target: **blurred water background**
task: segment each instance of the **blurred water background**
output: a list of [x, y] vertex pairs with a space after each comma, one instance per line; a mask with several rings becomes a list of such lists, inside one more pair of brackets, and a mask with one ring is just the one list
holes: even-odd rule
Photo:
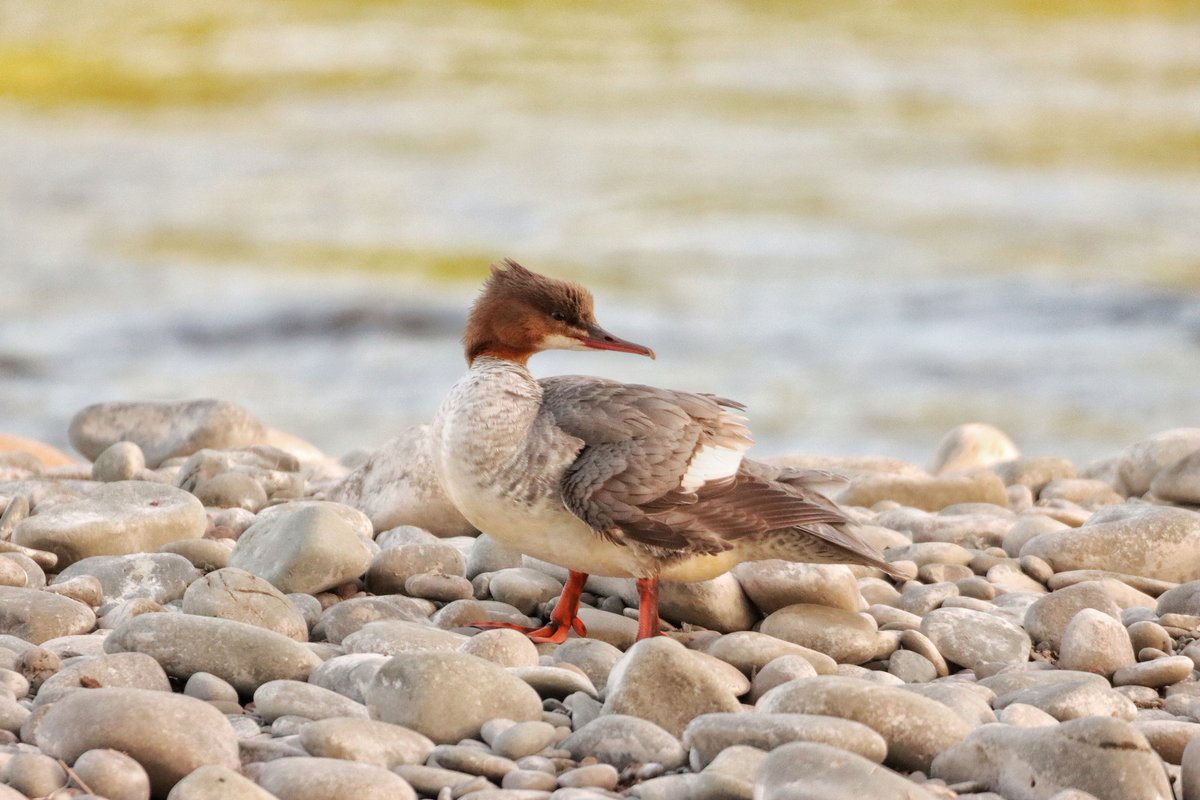
[[726, 394], [748, 403], [761, 452], [880, 453], [926, 461], [939, 435], [960, 421], [990, 421], [1007, 430], [1028, 453], [1092, 459], [1161, 428], [1200, 422], [1200, 8], [1196, 1], [852, 0], [845, 2], [365, 2], [342, 0], [89, 0], [0, 0], [0, 430], [65, 445], [69, 416], [91, 401], [212, 396], [230, 399], [334, 454], [381, 443], [409, 424], [426, 420], [463, 367], [457, 336], [488, 262], [510, 255], [532, 268], [585, 281], [597, 294], [599, 320], [615, 333], [655, 347], [657, 362], [612, 354], [554, 353], [534, 359], [536, 373], [580, 372]]

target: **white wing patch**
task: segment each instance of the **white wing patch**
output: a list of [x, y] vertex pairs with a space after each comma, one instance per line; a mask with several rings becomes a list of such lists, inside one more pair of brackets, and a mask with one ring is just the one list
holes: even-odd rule
[[745, 447], [735, 448], [713, 445], [701, 445], [693, 455], [681, 480], [680, 489], [689, 492], [697, 490], [707, 482], [726, 478], [736, 474], [741, 464]]

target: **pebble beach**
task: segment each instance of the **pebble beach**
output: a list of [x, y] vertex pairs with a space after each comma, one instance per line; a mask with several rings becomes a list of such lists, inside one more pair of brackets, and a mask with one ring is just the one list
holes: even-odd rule
[[592, 577], [580, 613], [590, 636], [537, 646], [513, 630], [471, 628], [482, 620], [531, 624], [546, 619], [563, 586], [566, 570], [522, 556], [471, 530], [436, 497], [402, 490], [423, 467], [408, 436], [338, 460], [225, 400], [171, 403], [104, 403], [81, 409], [69, 423], [70, 454], [30, 439], [0, 438], [0, 799], [337, 800], [561, 800], [723, 798], [754, 800], [1196, 800], [1200, 793], [1200, 473], [1200, 428], [1169, 429], [1094, 464], [1022, 454], [1005, 432], [986, 424], [962, 424], [931, 445], [923, 466], [883, 456], [789, 455], [778, 460], [844, 475], [827, 486], [870, 540], [911, 580], [897, 581], [867, 567], [754, 561], [706, 583], [663, 585], [661, 637], [635, 643], [637, 597], [632, 581]]

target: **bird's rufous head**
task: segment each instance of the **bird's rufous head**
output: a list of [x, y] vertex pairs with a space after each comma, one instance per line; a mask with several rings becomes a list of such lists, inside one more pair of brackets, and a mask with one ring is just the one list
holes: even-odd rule
[[534, 273], [512, 260], [506, 260], [491, 267], [491, 274], [471, 310], [464, 335], [465, 352], [468, 363], [481, 356], [493, 356], [524, 364], [533, 353], [548, 349], [609, 350], [655, 357], [652, 349], [616, 337], [601, 328], [595, 320], [591, 293], [580, 285]]

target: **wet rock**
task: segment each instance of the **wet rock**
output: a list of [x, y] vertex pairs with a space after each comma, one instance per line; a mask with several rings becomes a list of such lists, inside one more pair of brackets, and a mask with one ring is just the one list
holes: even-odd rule
[[995, 473], [980, 471], [971, 474], [940, 477], [911, 477], [875, 474], [858, 477], [837, 498], [841, 505], [870, 507], [882, 501], [888, 500], [923, 510], [934, 511], [959, 503], [991, 503], [1006, 508], [1008, 504], [1007, 492], [1003, 482]]
[[183, 556], [167, 553], [142, 553], [116, 556], [94, 556], [77, 561], [60, 573], [56, 581], [65, 581], [89, 575], [99, 581], [106, 601], [124, 601], [136, 599], [148, 599], [160, 604], [180, 599], [191, 582], [200, 577], [200, 572]]
[[57, 503], [25, 519], [16, 526], [11, 540], [17, 544], [54, 553], [58, 559], [57, 566], [62, 569], [81, 559], [93, 556], [154, 552], [165, 543], [203, 536], [208, 520], [200, 502], [190, 494], [174, 487], [143, 481], [121, 481], [103, 485], [82, 499]]
[[963, 738], [969, 730], [967, 723], [945, 705], [907, 690], [855, 678], [823, 677], [796, 679], [771, 690], [756, 705], [759, 713], [795, 713], [834, 716], [859, 722], [880, 734], [888, 744], [887, 763], [904, 770], [927, 770], [935, 755]]
[[791, 642], [826, 654], [839, 663], [861, 664], [873, 658], [877, 645], [877, 626], [870, 617], [841, 609], [809, 604], [798, 604], [783, 608], [767, 617], [760, 626], [761, 633]]
[[872, 800], [934, 800], [939, 797], [887, 768], [853, 753], [818, 743], [799, 742], [785, 745], [773, 751], [760, 766], [755, 786], [755, 800], [861, 800], [868, 797]]
[[276, 513], [266, 518], [262, 516], [241, 534], [230, 557], [229, 566], [247, 571], [267, 580], [282, 591], [315, 594], [357, 578], [365, 572], [371, 559], [371, 550], [334, 503], [308, 503]]
[[930, 640], [945, 659], [971, 669], [984, 662], [1023, 662], [1028, 660], [1031, 646], [1030, 637], [1018, 626], [999, 616], [963, 608], [939, 608], [928, 613], [921, 622], [921, 632]]
[[237, 740], [232, 727], [223, 714], [205, 702], [174, 693], [137, 689], [101, 688], [69, 694], [48, 707], [37, 728], [37, 745], [43, 752], [71, 763], [88, 750], [111, 749], [125, 753], [145, 769], [155, 794], [162, 797], [183, 777], [200, 766], [211, 764], [236, 769], [239, 763]]
[[541, 699], [528, 684], [496, 665], [474, 656], [456, 652], [423, 651], [399, 654], [383, 665], [367, 687], [365, 695], [372, 718], [407, 727], [428, 737], [436, 743], [453, 743], [463, 738], [476, 737], [483, 723], [499, 717], [518, 721], [542, 719]]
[[865, 608], [854, 573], [848, 566], [805, 564], [777, 560], [745, 562], [734, 568], [732, 574], [756, 607], [765, 614], [770, 614], [784, 607], [800, 603], [826, 606], [856, 612]]
[[413, 525], [443, 537], [470, 534], [474, 529], [449, 500], [437, 480], [432, 458], [433, 435], [428, 425], [421, 425], [409, 429], [400, 436], [388, 442], [328, 492], [327, 498], [359, 509], [369, 517], [377, 532], [403, 525]]
[[820, 743], [855, 753], [877, 763], [882, 762], [887, 752], [887, 744], [881, 736], [869, 727], [851, 720], [819, 715], [779, 713], [764, 714], [742, 713], [711, 713], [698, 716], [687, 725], [682, 738], [683, 745], [691, 751], [692, 765], [697, 768], [705, 767], [727, 748], [742, 745], [769, 751], [789, 743], [799, 741]]
[[229, 449], [246, 446], [262, 440], [266, 431], [260, 421], [243, 408], [227, 401], [203, 399], [177, 402], [113, 402], [91, 405], [77, 413], [70, 423], [69, 436], [72, 446], [90, 460], [95, 460], [109, 447], [122, 440], [136, 443], [144, 453], [147, 466], [153, 469], [169, 458], [189, 455], [202, 448]]
[[736, 711], [742, 707], [727, 686], [699, 661], [696, 654], [690, 652], [679, 642], [663, 637], [637, 642], [616, 665], [608, 679], [603, 713], [636, 716], [649, 720], [675, 736], [681, 735], [688, 722], [699, 714], [718, 711]]
[[370, 764], [320, 757], [286, 757], [254, 765], [251, 774], [260, 786], [281, 800], [416, 800], [417, 796], [411, 785], [402, 778], [386, 769]]
[[1143, 735], [1127, 722], [1100, 716], [1066, 722], [1056, 727], [1019, 728], [1001, 725], [983, 726], [936, 758], [932, 770], [933, 775], [952, 783], [972, 781], [1013, 800], [1030, 800], [1049, 797], [1059, 791], [1070, 789], [1087, 791], [1104, 800], [1172, 800], [1173, 794], [1161, 762]]
[[231, 619], [271, 630], [300, 642], [308, 641], [308, 628], [303, 616], [281, 591], [265, 580], [241, 569], [228, 568], [211, 572], [190, 584], [183, 596], [182, 611], [187, 614]]
[[635, 764], [658, 763], [668, 770], [677, 768], [685, 762], [686, 752], [678, 739], [659, 726], [642, 718], [616, 714], [599, 717], [568, 736], [559, 746], [577, 760], [592, 756], [602, 763], [610, 764], [620, 770]]
[[320, 658], [303, 645], [278, 633], [237, 621], [175, 613], [141, 615], [123, 624], [104, 639], [105, 652], [141, 652], [151, 656], [173, 677], [185, 679], [197, 672], [208, 672], [227, 681], [242, 693], [251, 694], [263, 683], [280, 679], [305, 680], [314, 667], [321, 663]]
[[1090, 672], [1110, 677], [1119, 669], [1136, 663], [1135, 653], [1128, 633], [1121, 623], [1107, 614], [1090, 608], [1081, 610], [1072, 618], [1063, 635], [1060, 649], [1059, 666], [1066, 669]]

